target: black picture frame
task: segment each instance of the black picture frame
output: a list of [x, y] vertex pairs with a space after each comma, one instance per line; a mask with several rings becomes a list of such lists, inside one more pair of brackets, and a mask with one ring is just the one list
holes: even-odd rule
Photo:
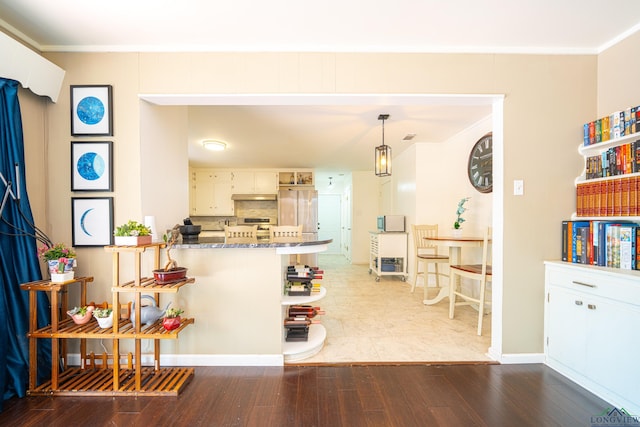
[[109, 141], [85, 142], [72, 141], [70, 150], [71, 158], [71, 191], [78, 192], [92, 192], [105, 191], [109, 192], [113, 191], [113, 143]]
[[71, 85], [70, 89], [71, 123], [71, 136], [113, 136], [113, 120], [112, 85]]
[[114, 228], [113, 223], [113, 197], [72, 197], [71, 201], [72, 205], [72, 239], [74, 247], [92, 247], [113, 245], [113, 232]]

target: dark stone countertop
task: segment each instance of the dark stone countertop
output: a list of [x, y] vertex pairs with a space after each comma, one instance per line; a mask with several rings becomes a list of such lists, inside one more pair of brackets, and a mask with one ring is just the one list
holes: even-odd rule
[[196, 241], [181, 242], [175, 244], [173, 248], [182, 249], [194, 249], [217, 248], [273, 248], [298, 247], [326, 245], [332, 242], [332, 239], [326, 240], [306, 241], [296, 238], [277, 238], [272, 241], [268, 239], [264, 240], [259, 240], [242, 238], [232, 239], [226, 239], [223, 237], [201, 237]]

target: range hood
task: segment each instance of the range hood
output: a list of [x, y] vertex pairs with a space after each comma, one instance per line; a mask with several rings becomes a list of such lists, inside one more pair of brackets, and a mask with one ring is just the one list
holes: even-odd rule
[[274, 201], [278, 198], [276, 194], [232, 194], [232, 200], [241, 201]]

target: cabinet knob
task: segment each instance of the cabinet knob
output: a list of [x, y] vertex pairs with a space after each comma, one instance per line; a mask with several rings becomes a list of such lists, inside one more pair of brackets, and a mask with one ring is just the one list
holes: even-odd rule
[[583, 302], [579, 300], [575, 300], [575, 305], [580, 306], [584, 305], [583, 304]]
[[597, 309], [596, 308], [596, 305], [594, 304], [588, 304], [588, 309], [593, 310]]

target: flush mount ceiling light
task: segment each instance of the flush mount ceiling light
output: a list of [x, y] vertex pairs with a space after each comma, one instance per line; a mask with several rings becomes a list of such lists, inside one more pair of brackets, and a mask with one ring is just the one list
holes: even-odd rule
[[387, 176], [391, 176], [391, 147], [384, 144], [384, 121], [389, 118], [389, 114], [380, 114], [377, 119], [382, 121], [382, 145], [375, 148], [375, 175], [381, 177]]
[[204, 147], [205, 148], [212, 151], [222, 151], [226, 149], [226, 143], [225, 143], [221, 141], [213, 140], [206, 140], [202, 142], [202, 143]]

